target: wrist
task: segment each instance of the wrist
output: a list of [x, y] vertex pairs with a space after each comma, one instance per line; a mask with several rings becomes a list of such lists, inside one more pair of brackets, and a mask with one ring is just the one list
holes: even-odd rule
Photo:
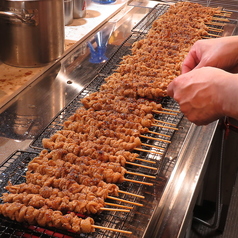
[[228, 78], [223, 80], [223, 90], [221, 92], [223, 92], [219, 95], [221, 108], [222, 112], [222, 116], [226, 116], [238, 119], [238, 74], [229, 74]]

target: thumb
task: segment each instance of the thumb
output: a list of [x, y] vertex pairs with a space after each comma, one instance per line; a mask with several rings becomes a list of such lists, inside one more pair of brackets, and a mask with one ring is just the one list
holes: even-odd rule
[[168, 96], [173, 97], [174, 93], [174, 91], [173, 82], [172, 82], [168, 85], [167, 90], [167, 92]]

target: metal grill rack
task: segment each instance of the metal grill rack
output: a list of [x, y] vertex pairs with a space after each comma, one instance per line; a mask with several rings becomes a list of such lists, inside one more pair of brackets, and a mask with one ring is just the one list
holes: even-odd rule
[[158, 3], [153, 9], [152, 7], [151, 11], [132, 28], [132, 32], [135, 33], [140, 33], [147, 34], [153, 22], [163, 14], [167, 11], [170, 6], [171, 5], [166, 4], [162, 4]]

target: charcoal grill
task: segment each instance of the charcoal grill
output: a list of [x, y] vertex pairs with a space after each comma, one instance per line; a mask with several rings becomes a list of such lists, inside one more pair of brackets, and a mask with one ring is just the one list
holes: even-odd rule
[[[137, 162], [146, 165], [157, 167], [156, 171], [141, 167], [127, 166], [128, 170], [146, 174], [157, 175], [155, 180], [127, 174], [126, 177], [137, 181], [151, 182], [154, 186], [149, 186], [138, 183], [133, 183], [125, 182], [119, 185], [120, 189], [126, 191], [139, 195], [145, 196], [144, 199], [124, 194], [120, 194], [120, 198], [133, 202], [143, 203], [143, 207], [135, 206], [130, 213], [112, 212], [103, 212], [98, 215], [94, 215], [95, 224], [119, 229], [133, 231], [133, 234], [129, 236], [121, 233], [97, 229], [95, 233], [91, 234], [77, 234], [67, 231], [24, 224], [20, 224], [0, 216], [0, 237], [60, 237], [64, 238], [75, 237], [149, 237], [182, 237], [187, 231], [191, 217], [194, 204], [199, 191], [199, 186], [204, 175], [208, 162], [211, 149], [213, 145], [213, 140], [217, 132], [218, 122], [215, 122], [205, 127], [197, 127], [189, 122], [180, 112], [176, 115], [171, 115], [159, 114], [155, 115], [155, 119], [164, 121], [175, 124], [179, 130], [175, 130], [161, 127], [152, 127], [151, 131], [168, 135], [171, 139], [172, 144], [143, 138], [142, 142], [151, 145], [164, 148], [163, 150], [158, 150], [152, 147], [146, 147], [147, 152], [134, 151], [140, 154], [140, 157], [155, 163], [152, 164], [145, 162]], [[80, 100], [93, 92], [98, 91], [99, 87], [104, 83], [104, 79], [113, 72], [124, 55], [130, 54], [130, 50], [133, 43], [138, 40], [143, 39], [151, 26], [152, 22], [169, 8], [170, 4], [164, 3], [159, 3], [153, 8], [132, 28], [130, 33], [127, 38], [123, 40], [119, 47], [113, 48], [108, 61], [97, 69], [89, 83], [84, 83], [77, 94], [69, 100], [47, 125], [41, 124], [39, 128], [40, 132], [33, 138], [25, 137], [30, 141], [29, 146], [24, 150], [16, 151], [11, 155], [1, 164], [0, 171], [0, 189], [1, 193], [6, 192], [5, 187], [9, 181], [14, 184], [18, 184], [24, 182], [24, 177], [28, 163], [43, 149], [41, 142], [43, 138], [48, 138], [62, 128], [62, 124], [69, 116], [73, 114], [78, 107], [82, 106]], [[70, 62], [77, 58], [77, 52], [80, 52], [80, 46], [63, 59], [60, 63], [65, 66], [65, 70], [71, 66]], [[162, 98], [157, 101], [162, 104], [164, 108], [179, 110], [178, 104], [173, 100], [169, 98]], [[237, 22], [236, 19], [230, 19], [229, 34], [234, 33]], [[1, 114], [6, 116], [8, 108]], [[223, 27], [214, 25], [214, 29]], [[210, 32], [213, 34], [222, 34], [217, 32]], [[10, 105], [15, 105], [13, 100]], [[157, 135], [156, 138], [163, 138]]]

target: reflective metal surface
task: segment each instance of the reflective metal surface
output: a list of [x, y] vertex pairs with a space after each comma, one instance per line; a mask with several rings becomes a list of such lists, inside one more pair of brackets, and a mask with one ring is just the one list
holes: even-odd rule
[[216, 130], [218, 121], [205, 126], [199, 127], [192, 124], [182, 147], [179, 156], [178, 161], [176, 165], [156, 210], [154, 211], [153, 218], [149, 226], [145, 235], [146, 238], [153, 237], [161, 237], [166, 238], [171, 237], [185, 237], [186, 230], [192, 217], [192, 213], [206, 169], [209, 159], [209, 154], [212, 148], [212, 143]]

